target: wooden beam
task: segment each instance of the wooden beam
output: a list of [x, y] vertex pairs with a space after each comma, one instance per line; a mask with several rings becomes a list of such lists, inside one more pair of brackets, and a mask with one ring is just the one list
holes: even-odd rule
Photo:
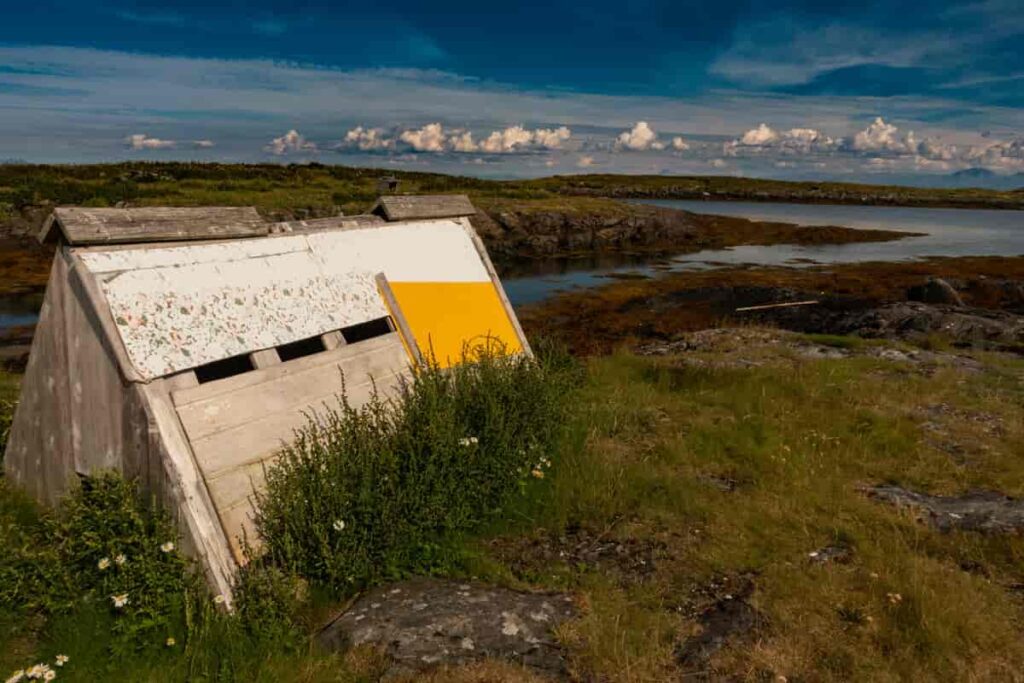
[[53, 241], [60, 235], [71, 245], [180, 241], [264, 236], [270, 233], [270, 224], [261, 218], [254, 207], [165, 207], [107, 208], [58, 207], [44, 224], [37, 236], [40, 242]]
[[281, 360], [275, 347], [252, 352], [250, 358], [255, 368], [264, 368], [280, 364]]
[[320, 336], [326, 350], [331, 350], [347, 344], [347, 343], [340, 331], [331, 331]]
[[476, 209], [466, 195], [460, 194], [454, 195], [392, 195], [380, 197], [377, 202], [371, 210], [372, 214], [382, 215], [387, 221], [394, 221], [416, 219], [443, 218], [451, 218], [476, 215]]
[[403, 313], [385, 274], [379, 272], [375, 278], [380, 292], [391, 317], [397, 327], [397, 331], [411, 360], [418, 366], [424, 366], [424, 359], [420, 348]]

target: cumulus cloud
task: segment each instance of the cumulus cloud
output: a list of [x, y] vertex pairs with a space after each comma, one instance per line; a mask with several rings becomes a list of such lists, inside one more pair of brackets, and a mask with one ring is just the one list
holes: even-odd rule
[[147, 150], [168, 149], [176, 147], [176, 142], [172, 140], [163, 140], [158, 138], [150, 137], [145, 134], [132, 134], [126, 138], [126, 142], [131, 149], [136, 150]]
[[214, 141], [207, 139], [203, 139], [199, 140], [194, 140], [192, 143], [193, 147], [197, 149], [206, 149], [213, 148], [215, 145]]
[[413, 148], [416, 152], [442, 152], [446, 150], [446, 140], [441, 123], [430, 123], [419, 129], [403, 131], [399, 137], [400, 140]]
[[675, 136], [672, 140], [671, 145], [674, 150], [679, 151], [686, 151], [690, 149], [690, 145], [680, 136]]
[[1015, 171], [1024, 170], [1024, 138], [1008, 141], [1003, 141], [990, 144], [972, 147], [965, 152], [964, 157], [969, 163], [998, 170]]
[[646, 121], [638, 121], [630, 130], [624, 131], [616, 138], [615, 145], [615, 149], [637, 151], [645, 151], [650, 149], [659, 150], [664, 149], [664, 144], [657, 141], [657, 134]]
[[500, 131], [494, 131], [485, 139], [481, 141], [480, 146], [481, 150], [490, 153], [505, 153], [517, 151], [517, 148], [524, 148], [533, 143], [533, 134], [520, 126], [512, 126]]
[[580, 168], [587, 168], [593, 166], [595, 163], [595, 159], [591, 156], [586, 155], [582, 155], [577, 159], [576, 166]]
[[342, 147], [348, 147], [357, 149], [361, 151], [379, 151], [392, 148], [394, 145], [394, 141], [384, 137], [384, 130], [380, 128], [365, 128], [362, 126], [357, 126], [347, 132], [342, 142]]
[[882, 117], [878, 117], [865, 129], [856, 133], [850, 142], [850, 148], [859, 152], [889, 152], [904, 153], [916, 151], [917, 144], [912, 130], [905, 136], [901, 137], [896, 126], [885, 122]]
[[472, 131], [457, 129], [446, 131], [441, 123], [431, 123], [420, 128], [403, 131], [399, 135], [399, 140], [418, 152], [440, 153], [444, 152], [465, 153], [512, 154], [540, 150], [551, 150], [560, 149], [571, 137], [571, 130], [564, 126], [552, 129], [527, 129], [519, 124], [491, 132], [478, 142], [474, 138]]
[[835, 140], [815, 129], [809, 128], [794, 128], [784, 131], [777, 131], [766, 124], [762, 122], [758, 127], [748, 130], [736, 140], [726, 144], [724, 153], [735, 156], [739, 148], [751, 148], [755, 150], [775, 150], [787, 154], [808, 153], [816, 151], [826, 151], [832, 149], [837, 144]]
[[316, 152], [318, 149], [316, 143], [307, 140], [293, 128], [282, 136], [274, 139], [264, 147], [264, 150], [276, 155], [280, 156], [293, 153], [308, 152]]

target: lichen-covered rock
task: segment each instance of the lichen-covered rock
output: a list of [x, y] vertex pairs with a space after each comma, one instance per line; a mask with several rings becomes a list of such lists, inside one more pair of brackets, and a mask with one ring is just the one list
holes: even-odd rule
[[369, 645], [382, 648], [394, 663], [393, 672], [398, 673], [425, 669], [440, 665], [457, 665], [486, 657], [512, 661], [550, 673], [563, 673], [566, 665], [561, 649], [555, 639], [553, 629], [577, 614], [573, 599], [566, 594], [522, 592], [474, 583], [418, 578], [373, 589], [361, 597], [344, 613], [321, 632], [319, 642], [328, 649], [342, 651], [355, 646]]

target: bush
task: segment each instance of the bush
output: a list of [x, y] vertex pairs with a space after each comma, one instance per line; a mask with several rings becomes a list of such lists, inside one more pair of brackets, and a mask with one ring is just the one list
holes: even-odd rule
[[270, 561], [300, 575], [343, 591], [413, 571], [430, 571], [444, 565], [445, 541], [478, 527], [497, 514], [517, 495], [545, 476], [560, 437], [579, 373], [563, 353], [544, 351], [536, 359], [485, 353], [450, 369], [431, 367], [419, 371], [392, 400], [376, 396], [358, 411], [342, 399], [338, 408], [314, 417], [268, 472], [266, 491], [258, 496], [256, 524]]
[[101, 605], [114, 616], [113, 630], [115, 649], [162, 644], [180, 620], [190, 579], [184, 560], [174, 549], [175, 532], [167, 517], [148, 511], [140, 502], [131, 483], [110, 472], [87, 480], [64, 499], [56, 512], [44, 514], [32, 524], [12, 525], [4, 535], [9, 545], [0, 561], [0, 605], [27, 612], [68, 613], [85, 602]]

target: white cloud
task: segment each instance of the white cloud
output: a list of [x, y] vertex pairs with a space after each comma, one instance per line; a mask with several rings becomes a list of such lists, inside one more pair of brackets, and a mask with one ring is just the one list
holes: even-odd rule
[[170, 140], [164, 140], [157, 138], [149, 137], [144, 134], [134, 134], [126, 137], [126, 142], [131, 149], [136, 150], [153, 150], [174, 148], [177, 142]]
[[206, 149], [213, 148], [215, 145], [214, 141], [207, 139], [203, 139], [199, 140], [194, 140], [192, 143], [193, 147], [197, 149]]
[[446, 150], [446, 141], [442, 125], [443, 124], [434, 122], [426, 125], [419, 129], [403, 131], [398, 138], [418, 152], [442, 152]]
[[623, 149], [635, 151], [644, 151], [650, 149], [664, 149], [663, 144], [657, 142], [657, 134], [649, 125], [646, 121], [641, 120], [636, 123], [632, 129], [623, 132], [616, 138], [615, 147], [618, 149]]
[[727, 167], [728, 163], [723, 159], [719, 158], [714, 158], [716, 159], [711, 159], [708, 163], [715, 168], [723, 168]]
[[512, 126], [500, 131], [494, 131], [485, 139], [481, 141], [480, 146], [482, 151], [490, 153], [506, 153], [513, 152], [531, 145], [534, 139], [534, 134], [520, 126]]
[[571, 137], [571, 132], [568, 127], [562, 126], [555, 129], [537, 129], [533, 131], [534, 143], [537, 146], [544, 149], [560, 149], [564, 143], [568, 141]]
[[365, 128], [362, 126], [357, 126], [347, 132], [342, 142], [342, 146], [355, 148], [361, 151], [378, 151], [392, 148], [394, 145], [394, 141], [384, 137], [384, 131], [380, 128]]
[[468, 131], [462, 131], [456, 133], [449, 137], [449, 141], [452, 151], [463, 153], [472, 153], [479, 150], [479, 146], [474, 142], [472, 133]]
[[293, 153], [308, 152], [316, 152], [318, 148], [314, 142], [308, 141], [293, 128], [283, 136], [273, 139], [263, 150], [279, 156]]
[[586, 155], [582, 155], [577, 159], [576, 166], [580, 168], [587, 168], [593, 166], [595, 163], [595, 159], [591, 156]]
[[671, 143], [673, 149], [677, 151], [685, 151], [690, 149], [690, 145], [680, 136], [674, 136]]
[[885, 122], [882, 117], [878, 117], [865, 129], [856, 133], [850, 143], [851, 149], [860, 152], [889, 152], [904, 153], [916, 151], [917, 144], [912, 130], [907, 136], [900, 138], [899, 129], [894, 125]]
[[748, 131], [743, 134], [739, 140], [740, 144], [748, 146], [761, 146], [770, 144], [779, 138], [779, 134], [765, 123], [761, 123], [757, 128]]
[[1024, 170], [1024, 138], [1008, 141], [1002, 141], [987, 145], [971, 147], [964, 155], [964, 157], [970, 164], [982, 166], [997, 170], [1014, 171]]

